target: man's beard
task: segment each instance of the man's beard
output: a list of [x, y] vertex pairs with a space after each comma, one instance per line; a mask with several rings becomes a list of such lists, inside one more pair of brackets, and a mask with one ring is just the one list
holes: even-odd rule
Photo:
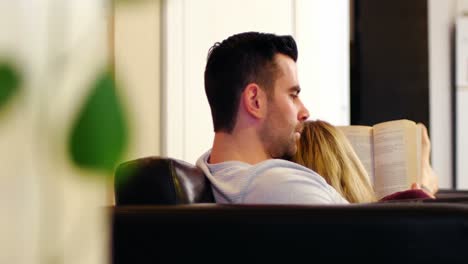
[[280, 159], [291, 161], [298, 149], [297, 144], [298, 143], [295, 139], [295, 136], [293, 132], [291, 136], [292, 137], [288, 142], [287, 146], [285, 143], [284, 148], [284, 150], [276, 157], [273, 158]]
[[266, 126], [262, 131], [260, 136], [263, 140], [263, 144], [265, 145], [267, 153], [269, 154], [271, 158], [278, 159], [291, 160], [295, 154], [297, 150], [297, 143], [295, 139], [295, 132], [301, 130], [297, 130], [301, 127], [300, 126], [293, 131], [290, 132], [287, 139], [281, 137], [280, 135], [274, 134], [276, 130], [275, 130], [274, 126]]
[[286, 143], [283, 151], [278, 151], [278, 153], [274, 153], [277, 155], [272, 155], [272, 158], [279, 159], [281, 159], [291, 161], [297, 151], [297, 148], [298, 147], [294, 148], [296, 143], [294, 142], [295, 143], [290, 142], [286, 147]]

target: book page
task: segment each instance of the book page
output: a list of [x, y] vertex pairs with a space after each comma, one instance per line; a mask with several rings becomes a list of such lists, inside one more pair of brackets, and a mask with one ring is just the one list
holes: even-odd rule
[[368, 174], [369, 178], [369, 182], [374, 186], [374, 160], [373, 149], [372, 145], [373, 139], [372, 127], [366, 126], [337, 126], [344, 134], [350, 142], [354, 150], [364, 166]]
[[416, 142], [416, 163], [421, 165], [417, 166], [416, 173], [416, 183], [421, 184], [422, 182], [422, 137], [422, 133], [423, 131], [421, 127], [417, 125], [416, 126], [416, 136], [415, 134]]
[[413, 121], [405, 120], [397, 120], [378, 124], [374, 126], [374, 159], [375, 181], [374, 188], [379, 199], [395, 192], [402, 191], [410, 189], [412, 183], [417, 182], [419, 177], [418, 172], [418, 167], [420, 167], [420, 162], [417, 158], [417, 126]]

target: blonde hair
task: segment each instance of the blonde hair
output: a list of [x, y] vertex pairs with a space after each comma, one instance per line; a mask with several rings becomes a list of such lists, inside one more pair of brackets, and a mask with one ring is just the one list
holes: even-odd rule
[[346, 199], [351, 203], [360, 203], [373, 202], [377, 200], [365, 169], [347, 138], [339, 129], [324, 121], [319, 120], [305, 122], [304, 129], [298, 144], [298, 150], [292, 160], [313, 170], [319, 174]]

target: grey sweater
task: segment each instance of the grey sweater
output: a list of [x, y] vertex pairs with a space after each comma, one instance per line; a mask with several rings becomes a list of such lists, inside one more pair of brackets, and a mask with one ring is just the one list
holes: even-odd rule
[[317, 173], [307, 168], [295, 163], [279, 159], [271, 159], [252, 165], [238, 161], [229, 161], [210, 165], [207, 161], [209, 157], [211, 150], [201, 156], [198, 160], [196, 164], [204, 172], [211, 182], [216, 203], [254, 204], [349, 204], [346, 200]]

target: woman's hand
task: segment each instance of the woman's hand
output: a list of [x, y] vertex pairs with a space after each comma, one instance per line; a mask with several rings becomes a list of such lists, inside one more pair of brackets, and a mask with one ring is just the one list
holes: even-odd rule
[[411, 186], [411, 190], [420, 190], [422, 191], [429, 196], [434, 199], [435, 199], [435, 196], [430, 189], [429, 191], [428, 189], [423, 187], [416, 183], [413, 183]]
[[428, 134], [427, 129], [423, 123], [417, 123], [421, 128], [422, 132], [422, 136], [421, 168], [421, 184], [419, 188], [434, 196], [438, 189], [438, 178], [432, 167], [430, 163], [430, 159], [431, 143]]

